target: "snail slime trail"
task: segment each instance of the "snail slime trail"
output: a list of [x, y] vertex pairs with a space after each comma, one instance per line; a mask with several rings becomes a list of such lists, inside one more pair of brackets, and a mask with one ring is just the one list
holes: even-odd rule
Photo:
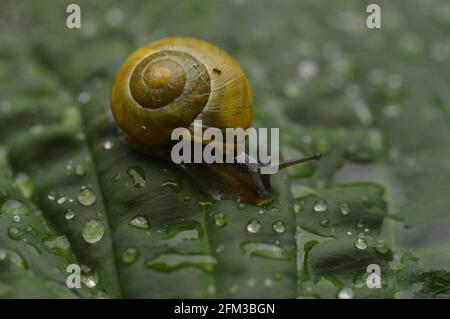
[[[178, 141], [172, 148], [171, 153], [171, 159], [175, 164], [226, 163], [230, 164], [235, 163], [259, 165], [261, 174], [274, 174], [278, 171], [279, 165], [279, 128], [270, 128], [270, 142], [269, 144], [268, 128], [259, 128], [258, 130], [252, 127], [246, 129], [240, 128], [225, 128], [225, 140], [222, 131], [216, 128], [208, 128], [203, 131], [202, 120], [195, 120], [193, 124], [194, 130], [193, 137], [190, 130], [186, 128], [176, 128], [171, 135], [171, 140]], [[270, 155], [268, 152], [268, 146], [270, 143]]]

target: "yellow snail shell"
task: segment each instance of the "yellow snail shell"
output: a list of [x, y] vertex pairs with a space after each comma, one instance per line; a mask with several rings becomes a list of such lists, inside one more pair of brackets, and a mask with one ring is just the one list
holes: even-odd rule
[[153, 42], [137, 50], [129, 56], [117, 73], [110, 96], [112, 112], [119, 127], [123, 130], [134, 146], [146, 153], [151, 153], [152, 149], [164, 149], [170, 146], [170, 137], [173, 130], [179, 127], [189, 128], [193, 136], [193, 120], [202, 120], [203, 130], [211, 127], [223, 130], [227, 128], [247, 128], [251, 126], [253, 101], [249, 83], [241, 67], [223, 50], [207, 42], [187, 37], [172, 37]]

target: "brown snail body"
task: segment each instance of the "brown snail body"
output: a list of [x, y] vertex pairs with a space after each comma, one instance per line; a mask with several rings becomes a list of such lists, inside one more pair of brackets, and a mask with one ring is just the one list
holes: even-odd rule
[[[200, 119], [204, 129], [215, 128], [223, 131], [227, 128], [241, 128], [246, 129], [251, 126], [253, 105], [253, 100], [248, 80], [240, 66], [224, 51], [207, 42], [192, 38], [174, 37], [153, 42], [137, 50], [128, 57], [117, 73], [112, 89], [110, 99], [112, 112], [118, 125], [125, 133], [127, 141], [136, 149], [148, 155], [170, 159], [170, 150], [174, 143], [171, 139], [172, 130], [181, 127], [188, 128], [194, 136], [193, 122]], [[260, 164], [232, 163], [197, 164], [180, 165], [199, 185], [205, 192], [238, 198], [242, 200], [257, 204], [265, 203], [273, 197], [269, 175], [262, 175], [259, 171]], [[208, 143], [200, 137], [202, 143]]]

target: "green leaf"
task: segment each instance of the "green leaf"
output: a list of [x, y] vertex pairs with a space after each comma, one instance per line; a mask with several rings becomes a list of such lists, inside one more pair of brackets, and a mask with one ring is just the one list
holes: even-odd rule
[[[82, 9], [82, 29], [65, 28], [65, 4], [52, 1], [6, 1], [0, 5], [0, 246], [0, 298], [274, 298], [448, 298], [450, 265], [449, 198], [450, 116], [448, 22], [448, 3], [439, 0], [428, 6], [421, 1], [406, 4], [381, 0], [383, 25], [378, 31], [364, 28], [365, 5], [356, 0], [347, 2], [311, 1], [249, 1], [185, 1], [174, 6], [165, 1], [141, 2], [134, 6], [120, 1], [78, 2]], [[229, 200], [217, 200], [203, 194], [184, 172], [167, 162], [136, 153], [124, 141], [109, 112], [109, 92], [117, 68], [132, 51], [150, 41], [169, 35], [187, 35], [202, 38], [223, 47], [245, 68], [255, 97], [254, 123], [256, 127], [280, 127], [282, 157], [289, 158], [321, 151], [323, 160], [291, 168], [271, 178], [278, 198], [264, 208]], [[82, 288], [70, 290], [66, 285], [70, 263], [82, 267]], [[381, 267], [381, 289], [369, 289], [366, 284], [370, 264]]]

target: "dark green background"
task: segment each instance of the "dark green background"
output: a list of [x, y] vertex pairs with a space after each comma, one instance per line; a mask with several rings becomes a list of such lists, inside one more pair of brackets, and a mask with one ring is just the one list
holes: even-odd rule
[[[382, 7], [382, 29], [369, 31], [365, 25], [367, 1], [275, 1], [257, 0], [213, 1], [77, 1], [82, 11], [82, 29], [65, 28], [67, 1], [2, 1], [0, 8], [0, 206], [0, 297], [151, 297], [213, 297], [336, 298], [343, 287], [350, 287], [356, 298], [450, 297], [450, 160], [450, 95], [449, 91], [450, 7], [449, 1], [376, 1]], [[108, 97], [114, 74], [127, 55], [144, 44], [163, 37], [184, 35], [201, 38], [224, 48], [243, 66], [249, 78], [255, 98], [255, 126], [280, 128], [283, 156], [287, 158], [319, 151], [325, 154], [322, 162], [295, 167], [273, 179], [280, 197], [263, 211], [251, 205], [239, 208], [235, 201], [216, 201], [206, 197], [178, 170], [163, 162], [151, 161], [126, 147], [109, 116]], [[65, 286], [65, 266], [71, 263], [84, 264], [85, 275], [97, 278], [97, 287], [69, 291]], [[103, 238], [93, 245], [85, 242], [80, 232], [84, 224], [95, 217], [106, 229]], [[169, 272], [144, 266], [152, 258], [165, 258], [171, 253], [187, 261]], [[366, 266], [373, 263], [381, 265], [383, 289], [368, 289], [365, 284]], [[244, 249], [249, 241], [279, 246], [278, 254], [262, 256]], [[76, 199], [81, 186], [88, 186], [96, 193], [96, 204], [87, 208], [79, 204]], [[145, 171], [145, 187], [137, 189], [127, 171], [129, 167]], [[152, 227], [148, 232], [128, 225], [135, 215], [146, 216]], [[139, 257], [131, 265], [123, 263], [122, 253], [131, 246], [139, 251]], [[64, 234], [71, 248], [50, 248], [48, 242]], [[245, 231], [248, 220], [258, 218], [262, 229], [255, 235]], [[328, 201], [327, 212], [315, 212], [313, 206], [318, 198]], [[282, 234], [273, 231], [271, 224], [280, 219], [287, 227]], [[354, 242], [361, 232], [368, 248], [355, 249]], [[13, 198], [22, 205], [11, 213], [4, 204]], [[223, 211], [227, 226], [217, 227], [214, 216]], [[337, 207], [344, 202], [350, 207], [350, 214], [343, 216]], [[64, 215], [69, 208], [77, 214], [73, 220], [65, 220]], [[67, 198], [63, 204], [49, 199], [48, 194]], [[81, 166], [86, 174], [76, 174], [69, 166]], [[10, 226], [19, 229], [19, 236], [8, 236]], [[17, 212], [23, 217], [19, 224], [11, 219]], [[103, 147], [105, 140], [114, 143], [110, 151]], [[23, 175], [31, 179], [24, 189]], [[214, 261], [210, 263], [197, 263], [198, 259]]]

